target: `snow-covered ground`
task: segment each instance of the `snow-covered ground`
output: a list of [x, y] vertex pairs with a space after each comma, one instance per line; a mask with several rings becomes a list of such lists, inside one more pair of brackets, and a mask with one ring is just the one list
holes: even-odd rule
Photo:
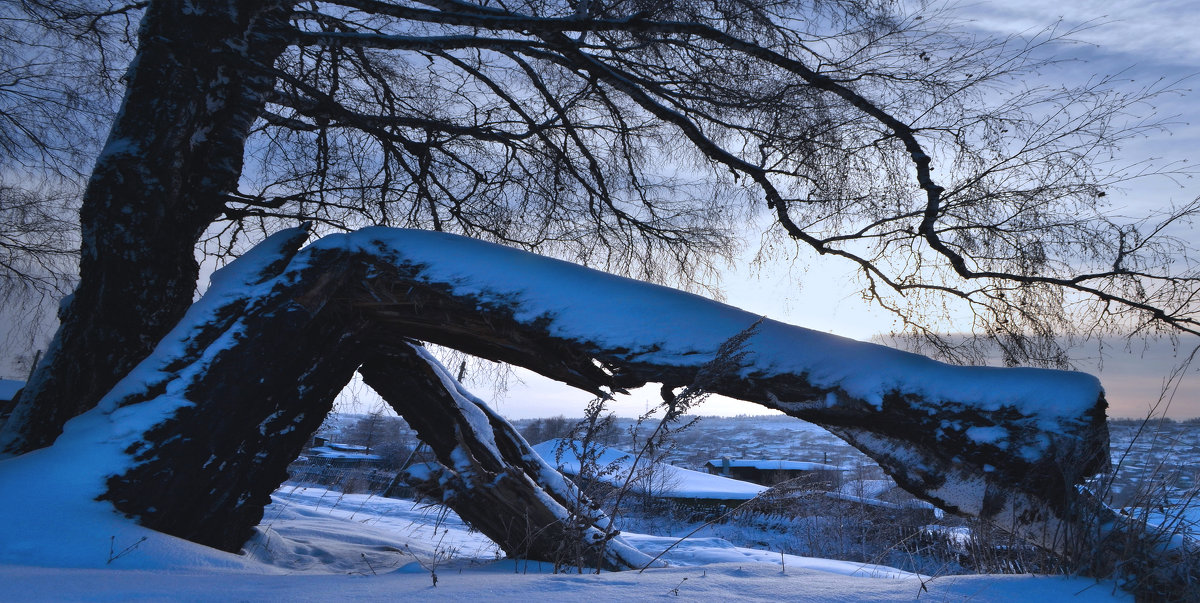
[[[502, 559], [491, 542], [468, 529], [455, 515], [409, 501], [340, 493], [318, 488], [286, 486], [276, 493], [255, 538], [248, 543], [244, 555], [227, 554], [147, 530], [110, 512], [103, 503], [59, 498], [72, 488], [58, 491], [23, 491], [13, 479], [20, 472], [0, 471], [0, 511], [7, 520], [0, 528], [0, 601], [365, 601], [398, 599], [503, 601], [512, 600], [592, 601], [662, 599], [678, 596], [688, 600], [791, 601], [1013, 601], [1129, 601], [1110, 584], [1075, 578], [1019, 576], [918, 576], [882, 566], [808, 558], [737, 547], [717, 537], [681, 541], [663, 556], [671, 567], [638, 573], [554, 573], [548, 564]], [[676, 543], [677, 539], [626, 533], [629, 543], [654, 556]]]

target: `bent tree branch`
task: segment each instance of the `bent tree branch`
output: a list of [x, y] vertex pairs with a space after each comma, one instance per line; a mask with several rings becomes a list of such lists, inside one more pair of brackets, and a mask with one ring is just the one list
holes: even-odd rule
[[[651, 3], [547, 2], [505, 7], [454, 0], [336, 0], [313, 5], [283, 0], [243, 0], [203, 4], [165, 0], [96, 8], [81, 2], [28, 2], [68, 29], [142, 14], [137, 56], [127, 74], [124, 100], [82, 198], [81, 278], [54, 343], [0, 433], [0, 456], [17, 455], [51, 443], [67, 419], [93, 406], [185, 312], [197, 283], [196, 248], [225, 253], [299, 219], [346, 231], [371, 223], [462, 233], [659, 282], [700, 281], [736, 251], [737, 234], [758, 211], [773, 213], [768, 238], [777, 236], [853, 262], [866, 277], [865, 290], [919, 332], [938, 322], [924, 296], [954, 298], [972, 312], [982, 335], [1022, 339], [1077, 329], [1138, 328], [1153, 323], [1196, 332], [1193, 293], [1199, 283], [1188, 244], [1157, 227], [1109, 216], [1099, 200], [1105, 188], [1137, 176], [1099, 160], [1123, 140], [1156, 127], [1153, 121], [1116, 124], [1157, 91], [1117, 93], [1108, 80], [1067, 90], [1032, 89], [1003, 93], [995, 86], [1044, 64], [1033, 52], [1059, 37], [1053, 31], [1029, 40], [966, 40], [932, 7], [907, 16], [892, 2], [746, 1], [730, 5], [690, 0]], [[1164, 225], [1196, 214], [1200, 205], [1186, 204], [1162, 219]], [[1044, 116], [1029, 107], [1058, 106]], [[129, 49], [119, 36], [106, 43]]]
[[[292, 257], [286, 246], [231, 265], [264, 266], [250, 282], [223, 277], [209, 294], [219, 306], [186, 319], [129, 381], [105, 399], [105, 412], [169, 407], [162, 420], [127, 448], [131, 465], [113, 473], [103, 498], [153, 528], [232, 550], [244, 541], [300, 447], [328, 410], [333, 396], [356, 367], [437, 452], [440, 466], [416, 477], [511, 554], [554, 559], [563, 540], [599, 546], [595, 512], [583, 509], [584, 524], [569, 524], [571, 493], [505, 422], [470, 395], [411, 342], [424, 340], [523, 367], [601, 396], [655, 381], [669, 390], [692, 384], [725, 343], [761, 318], [704, 298], [469, 239], [433, 232], [375, 228], [323, 238]], [[1089, 376], [1059, 371], [954, 367], [906, 353], [764, 320], [742, 346], [739, 367], [710, 380], [709, 391], [757, 403], [824, 426], [873, 458], [904, 488], [948, 510], [996, 522], [1054, 550], [1064, 551], [1080, 524], [1078, 484], [1108, 466], [1105, 403], [1097, 382]], [[617, 541], [594, 549], [606, 552], [599, 565], [629, 568], [638, 554]]]
[[[899, 115], [913, 107], [889, 105], [859, 89], [865, 79], [887, 79], [886, 73], [846, 74], [843, 66], [800, 44], [761, 40], [699, 20], [661, 19], [651, 11], [625, 15], [546, 16], [453, 0], [426, 2], [428, 9], [368, 0], [344, 0], [339, 3], [371, 14], [473, 31], [506, 32], [516, 37], [507, 39], [493, 33], [476, 40], [476, 47], [518, 54], [580, 72], [619, 91], [652, 116], [676, 128], [707, 161], [753, 180], [785, 233], [823, 255], [839, 256], [856, 264], [872, 283], [879, 281], [896, 292], [935, 291], [996, 311], [1005, 305], [986, 292], [1011, 286], [1048, 287], [1078, 293], [1119, 312], [1134, 311], [1148, 321], [1200, 335], [1200, 322], [1188, 310], [1152, 298], [1154, 289], [1169, 291], [1194, 287], [1198, 281], [1193, 271], [1171, 275], [1121, 265], [1125, 255], [1147, 250], [1120, 244], [1109, 253], [1108, 270], [1092, 271], [1069, 265], [1055, 266], [1061, 274], [1051, 274], [1044, 262], [1029, 261], [1030, 270], [988, 268], [985, 264], [998, 258], [972, 257], [966, 246], [944, 238], [963, 230], [986, 233], [986, 225], [961, 225], [955, 212], [946, 207], [947, 186], [934, 178], [936, 147], [948, 145], [937, 137], [949, 130], [960, 145], [967, 132]], [[787, 158], [749, 156], [714, 136], [749, 139], [767, 145], [776, 144], [764, 132], [716, 117], [720, 99], [659, 81], [664, 69], [674, 74], [678, 65], [644, 72], [645, 64], [622, 60], [613, 48], [634, 41], [645, 46], [658, 45], [700, 59], [725, 52], [730, 60], [753, 60], [780, 70], [776, 75], [837, 99], [880, 128], [876, 145], [893, 138], [907, 155], [914, 180], [924, 196], [924, 203], [853, 231], [820, 232], [796, 220], [816, 200], [791, 197], [781, 190], [781, 177], [804, 177], [771, 166]], [[1035, 158], [1023, 151], [999, 158], [950, 185], [956, 199], [971, 194], [995, 173], [1012, 172], [1024, 164], [1052, 163], [1054, 155], [1087, 156], [1086, 148], [1109, 148], [1120, 140], [1094, 137], [1093, 126], [1106, 131], [1107, 114], [1084, 111], [1083, 117], [1062, 115], [1066, 126], [1054, 126], [1050, 117], [1027, 135], [1044, 138], [1030, 147], [1046, 146], [1048, 157]], [[959, 279], [986, 282], [976, 291], [894, 274], [879, 259], [855, 250], [846, 243], [876, 239], [893, 241], [918, 237]], [[359, 32], [317, 33], [298, 31], [292, 40], [301, 45], [329, 47], [396, 48], [406, 44], [442, 50], [470, 45], [456, 38], [410, 38]], [[1091, 183], [1080, 173], [1081, 181], [1054, 191], [1046, 183], [1030, 182], [1024, 190], [992, 191], [995, 196], [1076, 196], [1087, 186], [1102, 193], [1104, 177]], [[1012, 55], [982, 69], [993, 73], [1020, 68], [1021, 60]], [[1096, 102], [1104, 87], [1094, 85], [1073, 99], [1083, 105]], [[999, 112], [965, 119], [1003, 123], [1018, 118]], [[967, 81], [948, 86], [939, 104], [972, 87]], [[1164, 224], [1195, 214], [1197, 207], [1190, 203], [1166, 218]], [[689, 74], [675, 76], [711, 94], [714, 86]], [[1113, 110], [1126, 110], [1141, 98], [1111, 98]], [[746, 105], [762, 102], [751, 90], [739, 90]], [[879, 233], [876, 227], [894, 223], [910, 225]], [[1111, 224], [1110, 235], [1123, 240], [1122, 227]], [[789, 32], [779, 25], [771, 31], [787, 41]], [[964, 56], [988, 53], [982, 49], [961, 49]], [[853, 129], [854, 117], [842, 117], [845, 129]], [[1152, 224], [1146, 240], [1162, 234]]]

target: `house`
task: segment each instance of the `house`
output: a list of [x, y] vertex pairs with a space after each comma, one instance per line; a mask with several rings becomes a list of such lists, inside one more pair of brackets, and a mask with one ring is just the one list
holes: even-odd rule
[[726, 457], [707, 461], [703, 467], [709, 474], [716, 475], [767, 486], [772, 486], [792, 479], [797, 486], [807, 486], [814, 489], [835, 490], [841, 487], [843, 470], [835, 466], [812, 462], [771, 459], [752, 460], [748, 459], [732, 459]]
[[[590, 455], [591, 475], [585, 479], [584, 489], [594, 489], [598, 486], [611, 489], [627, 488], [644, 499], [658, 501], [680, 511], [691, 513], [708, 514], [736, 507], [767, 490], [764, 486], [643, 459], [637, 462], [633, 478], [626, 480], [635, 464], [635, 456], [627, 452], [597, 445]], [[562, 473], [576, 481], [581, 481], [579, 477], [581, 462], [568, 445], [564, 445], [563, 455], [558, 454], [561, 440], [552, 440], [533, 446], [533, 450]]]
[[313, 444], [305, 454], [307, 462], [314, 465], [319, 465], [337, 468], [366, 467], [376, 467], [382, 464], [383, 460], [380, 455], [371, 453], [369, 448], [365, 446], [330, 442], [324, 438], [315, 437]]

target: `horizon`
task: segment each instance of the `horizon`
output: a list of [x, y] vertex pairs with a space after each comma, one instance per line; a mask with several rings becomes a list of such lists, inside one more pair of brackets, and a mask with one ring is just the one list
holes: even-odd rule
[[[1105, 390], [1109, 419], [1143, 419], [1149, 416], [1163, 416], [1178, 421], [1200, 417], [1200, 364], [1191, 366], [1167, 399], [1155, 409], [1166, 375], [1177, 364], [1176, 357], [1186, 355], [1200, 343], [1200, 339], [1181, 341], [1177, 351], [1171, 340], [1166, 337], [1146, 342], [1134, 340], [1130, 348], [1108, 343], [1102, 357], [1079, 355], [1073, 358], [1084, 372], [1098, 376]], [[570, 412], [582, 413], [588, 402], [596, 398], [591, 394], [551, 380], [516, 366], [506, 382], [500, 385], [469, 377], [466, 384], [470, 390], [507, 419], [514, 420], [570, 416]], [[779, 412], [754, 403], [713, 395], [687, 414], [694, 416], [786, 416]], [[659, 386], [653, 383], [631, 391], [628, 395], [617, 394], [607, 407], [619, 417], [641, 416], [659, 404]], [[380, 406], [390, 409], [360, 382], [350, 384], [335, 407], [369, 412]]]

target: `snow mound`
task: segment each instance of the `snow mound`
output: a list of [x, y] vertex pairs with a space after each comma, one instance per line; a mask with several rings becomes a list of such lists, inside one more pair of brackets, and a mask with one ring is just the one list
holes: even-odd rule
[[[665, 556], [671, 568], [599, 574], [553, 573], [551, 565], [521, 560], [498, 560], [490, 543], [464, 526], [457, 518], [414, 502], [285, 485], [275, 494], [259, 531], [242, 556], [227, 554], [142, 529], [123, 518], [72, 508], [54, 495], [70, 492], [1, 490], [0, 509], [9, 520], [0, 529], [0, 576], [5, 600], [28, 602], [93, 601], [277, 601], [325, 603], [329, 601], [395, 601], [397, 597], [425, 601], [572, 601], [641, 600], [669, 597], [697, 601], [809, 602], [946, 600], [1048, 602], [1091, 602], [1132, 601], [1108, 583], [1097, 584], [1086, 579], [1024, 576], [966, 576], [922, 577], [884, 566], [801, 557], [736, 547], [716, 537], [690, 540], [627, 534], [630, 542], [651, 556], [675, 544]], [[142, 532], [149, 539], [107, 565], [107, 547], [70, 551], [83, 542], [71, 534], [82, 523], [98, 535], [114, 532], [122, 543]], [[23, 520], [60, 527], [49, 531], [14, 530]], [[15, 474], [11, 460], [0, 463], [0, 476]], [[15, 546], [30, 553], [22, 558], [11, 554]], [[434, 587], [431, 572], [440, 577]], [[77, 563], [84, 555], [93, 561]]]
[[[647, 475], [647, 479], [634, 479], [629, 486], [635, 492], [672, 498], [693, 499], [750, 500], [769, 488], [764, 486], [673, 466], [668, 464], [651, 462], [643, 459], [637, 462], [637, 469]], [[635, 461], [635, 455], [617, 449], [598, 447], [595, 462], [598, 467], [613, 469], [600, 475], [599, 479], [615, 487], [621, 488]], [[551, 440], [532, 447], [539, 455], [563, 472], [578, 476], [581, 464], [578, 454], [571, 452], [580, 448], [577, 443], [574, 448], [561, 440]], [[561, 444], [563, 451], [562, 455], [557, 454]]]

